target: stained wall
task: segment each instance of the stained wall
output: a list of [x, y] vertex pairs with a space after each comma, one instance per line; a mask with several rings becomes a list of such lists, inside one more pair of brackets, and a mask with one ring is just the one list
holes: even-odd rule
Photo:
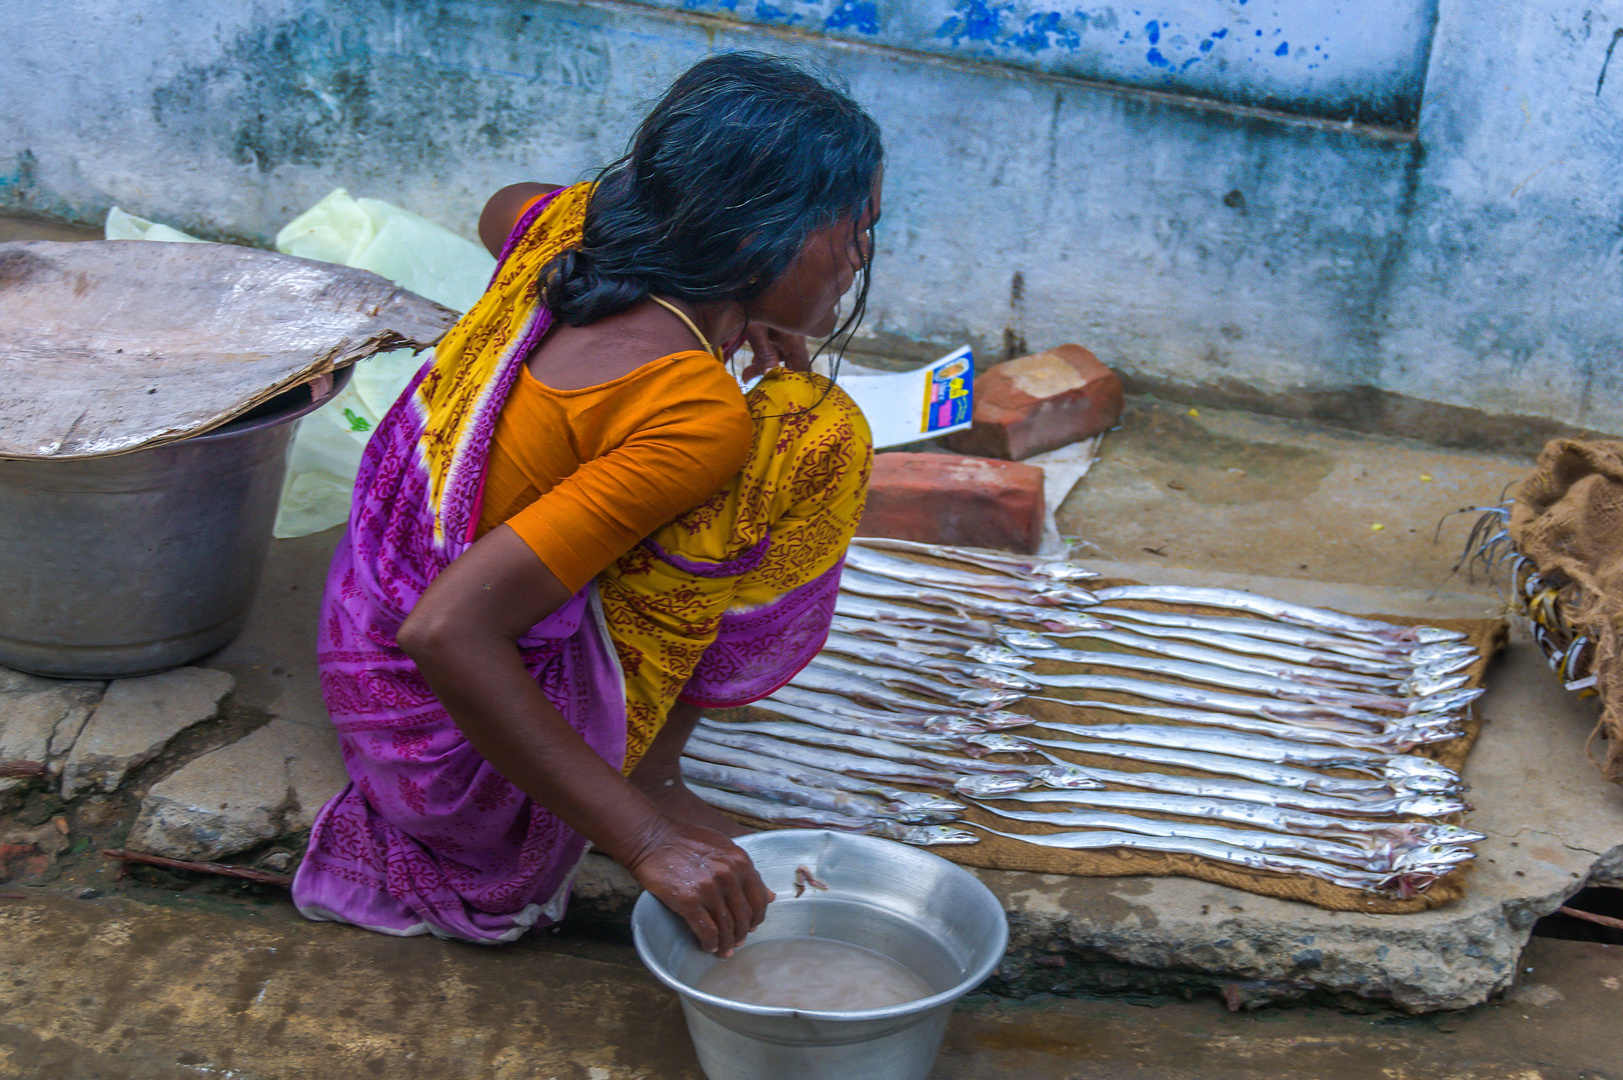
[[0, 0], [11, 43], [0, 69], [0, 212], [95, 224], [112, 204], [205, 236], [264, 244], [284, 222], [336, 186], [400, 203], [469, 234], [484, 196], [516, 179], [575, 180], [618, 153], [637, 118], [673, 76], [710, 49], [756, 48], [802, 56], [847, 81], [888, 132], [886, 211], [864, 348], [918, 357], [967, 341], [987, 360], [1062, 341], [1081, 341], [1143, 385], [1345, 422], [1518, 428], [1520, 419], [1623, 433], [1623, 193], [1618, 182], [1623, 143], [1623, 5], [1527, 0], [1178, 0], [1072, 8], [1034, 0], [593, 0], [448, 0], [435, 4], [268, 0], [237, 4]]

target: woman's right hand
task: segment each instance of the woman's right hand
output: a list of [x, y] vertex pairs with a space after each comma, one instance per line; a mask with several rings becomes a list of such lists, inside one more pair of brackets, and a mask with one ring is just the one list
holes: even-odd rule
[[704, 950], [727, 958], [761, 922], [775, 894], [765, 886], [748, 855], [736, 844], [716, 830], [666, 817], [626, 866], [641, 885], [687, 922]]

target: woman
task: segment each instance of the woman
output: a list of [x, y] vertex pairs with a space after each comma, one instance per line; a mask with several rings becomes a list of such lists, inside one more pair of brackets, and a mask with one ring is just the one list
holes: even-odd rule
[[740, 53], [708, 57], [681, 77], [637, 130], [630, 152], [587, 186], [505, 188], [485, 211], [481, 235], [505, 237], [493, 283], [395, 405], [366, 448], [347, 531], [329, 574], [319, 642], [323, 689], [353, 782], [319, 814], [293, 892], [302, 913], [402, 935], [429, 933], [491, 943], [560, 918], [572, 874], [589, 840], [689, 922], [703, 947], [727, 955], [759, 923], [772, 896], [731, 836], [742, 831], [682, 786], [677, 761], [702, 707], [741, 704], [772, 693], [822, 647], [844, 551], [862, 509], [872, 452], [866, 424], [848, 398], [821, 376], [775, 367], [745, 397], [713, 342], [752, 338], [793, 358], [797, 337], [835, 335], [840, 299], [869, 264], [883, 158], [877, 126], [853, 101], [779, 58]]

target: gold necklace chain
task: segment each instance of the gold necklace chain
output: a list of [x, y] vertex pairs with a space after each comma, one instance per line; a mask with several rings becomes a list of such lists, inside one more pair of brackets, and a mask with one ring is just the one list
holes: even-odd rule
[[713, 356], [719, 361], [724, 361], [721, 351], [710, 343], [705, 336], [688, 316], [676, 306], [656, 296], [649, 295], [649, 299], [674, 314], [693, 334], [701, 344], [706, 352]]

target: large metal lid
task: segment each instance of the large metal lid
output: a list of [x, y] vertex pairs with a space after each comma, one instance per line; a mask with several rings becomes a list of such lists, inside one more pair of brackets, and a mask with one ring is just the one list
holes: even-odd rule
[[83, 458], [123, 453], [209, 431], [283, 391], [383, 350], [427, 347], [441, 338], [460, 315], [367, 271], [234, 246], [128, 241], [61, 243], [43, 242], [0, 243], [0, 458]]

